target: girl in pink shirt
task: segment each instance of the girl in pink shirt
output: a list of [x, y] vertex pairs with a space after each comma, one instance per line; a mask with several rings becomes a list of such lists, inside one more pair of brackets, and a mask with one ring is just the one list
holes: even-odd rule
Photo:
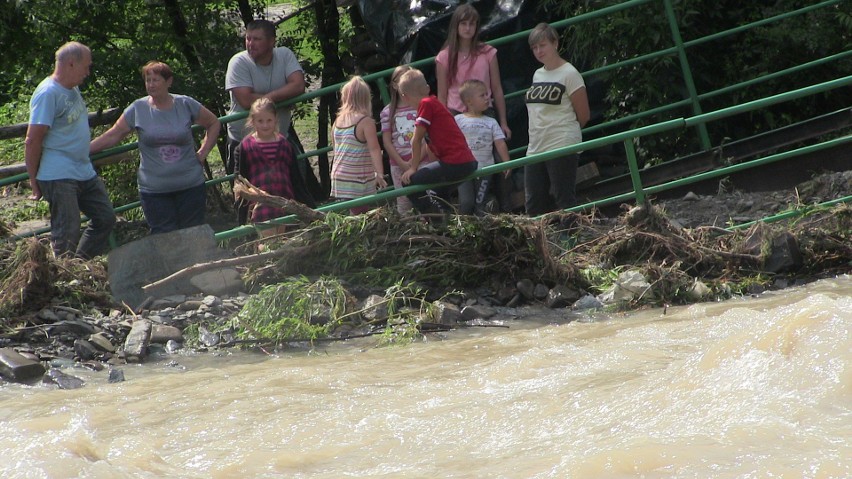
[[464, 4], [457, 7], [451, 19], [446, 44], [436, 57], [437, 97], [454, 114], [466, 112], [466, 108], [459, 95], [459, 89], [466, 80], [474, 79], [482, 81], [486, 86], [489, 99], [489, 107], [495, 111], [485, 111], [488, 115], [496, 118], [507, 139], [512, 135], [507, 123], [505, 100], [500, 78], [499, 65], [496, 57], [497, 51], [494, 47], [481, 42], [479, 38], [480, 29], [479, 14], [471, 4]]

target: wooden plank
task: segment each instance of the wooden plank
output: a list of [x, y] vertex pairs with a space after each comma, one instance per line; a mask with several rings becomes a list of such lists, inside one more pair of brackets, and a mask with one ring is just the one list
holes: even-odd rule
[[[102, 110], [95, 112], [91, 112], [88, 114], [90, 127], [97, 126], [110, 125], [115, 122], [124, 110], [120, 108], [112, 108], [107, 110]], [[27, 122], [13, 125], [0, 127], [0, 140], [5, 140], [15, 138], [25, 137], [28, 126]]]

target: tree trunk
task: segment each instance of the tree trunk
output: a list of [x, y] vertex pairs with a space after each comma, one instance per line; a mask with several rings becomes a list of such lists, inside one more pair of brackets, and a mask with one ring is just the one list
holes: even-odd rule
[[164, 0], [164, 6], [172, 22], [172, 26], [175, 36], [177, 42], [192, 71], [197, 74], [200, 70], [201, 63], [188, 37], [188, 27], [177, 0]]
[[[321, 76], [321, 86], [333, 85], [343, 80], [342, 64], [340, 59], [338, 46], [340, 38], [339, 17], [336, 0], [321, 0], [314, 3], [315, 13], [317, 20], [317, 32], [322, 50], [324, 60]], [[338, 107], [338, 95], [325, 95], [320, 97], [318, 111], [318, 141], [317, 148], [323, 148], [329, 145], [328, 126], [333, 122], [335, 113]], [[329, 156], [325, 153], [318, 156], [318, 164], [322, 189], [326, 197], [330, 192], [331, 186]]]
[[238, 0], [237, 4], [240, 15], [244, 25], [246, 26], [254, 20], [253, 12], [250, 4], [249, 0]]

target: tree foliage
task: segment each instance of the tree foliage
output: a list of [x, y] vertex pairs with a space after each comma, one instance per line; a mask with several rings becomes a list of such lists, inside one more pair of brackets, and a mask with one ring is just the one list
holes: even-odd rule
[[[174, 92], [190, 94], [215, 111], [222, 111], [226, 98], [222, 88], [226, 59], [241, 48], [239, 36], [240, 18], [235, 12], [237, 1], [164, 0], [131, 0], [120, 2], [104, 0], [30, 0], [22, 2], [8, 0], [4, 18], [3, 41], [5, 46], [7, 38], [23, 38], [27, 41], [17, 43], [13, 54], [0, 57], [0, 69], [13, 75], [2, 75], [2, 95], [31, 90], [52, 70], [54, 53], [57, 47], [70, 40], [81, 41], [92, 48], [94, 64], [90, 78], [81, 88], [91, 109], [122, 107], [144, 94], [144, 86], [138, 69], [150, 60], [164, 61], [174, 69], [176, 78]], [[6, 103], [11, 97], [0, 95], [0, 102]]]
[[[0, 124], [26, 122], [28, 97], [41, 80], [52, 72], [55, 49], [69, 40], [80, 41], [93, 49], [93, 64], [90, 76], [80, 88], [91, 111], [125, 107], [135, 99], [145, 95], [144, 83], [140, 73], [141, 66], [152, 60], [167, 62], [176, 74], [172, 92], [191, 95], [219, 116], [225, 115], [229, 107], [228, 95], [223, 87], [228, 58], [245, 48], [241, 35], [246, 23], [254, 19], [271, 17], [268, 2], [259, 0], [129, 0], [118, 2], [106, 0], [0, 0], [0, 40], [5, 47], [0, 62]], [[277, 29], [279, 45], [286, 45], [295, 51], [309, 79], [319, 78], [323, 62], [314, 12], [311, 8], [299, 8], [299, 14], [285, 17]], [[116, 200], [135, 196], [135, 170], [131, 164], [129, 168], [114, 167], [104, 173], [112, 186], [127, 193]], [[24, 161], [20, 142], [15, 140], [0, 146], [0, 154], [7, 156], [6, 163]], [[296, 118], [304, 117], [312, 103], [297, 107]], [[124, 185], [112, 184], [118, 177], [127, 177]], [[337, 8], [333, 0], [322, 0], [327, 7]], [[5, 155], [10, 145], [16, 151]], [[300, 7], [300, 1], [291, 6]]]

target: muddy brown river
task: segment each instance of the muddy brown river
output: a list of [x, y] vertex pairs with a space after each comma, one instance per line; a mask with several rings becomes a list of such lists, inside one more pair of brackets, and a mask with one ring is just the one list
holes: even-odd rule
[[509, 329], [475, 328], [452, 333], [445, 339], [377, 349], [352, 343], [269, 355], [251, 352], [175, 356], [124, 369], [127, 381], [110, 385], [104, 372], [68, 371], [88, 381], [85, 388], [61, 391], [9, 383], [0, 388], [0, 478], [337, 478], [346, 477], [481, 478], [837, 478], [852, 477], [852, 277], [843, 277], [751, 298], [626, 314], [586, 316], [579, 321], [514, 321]]

